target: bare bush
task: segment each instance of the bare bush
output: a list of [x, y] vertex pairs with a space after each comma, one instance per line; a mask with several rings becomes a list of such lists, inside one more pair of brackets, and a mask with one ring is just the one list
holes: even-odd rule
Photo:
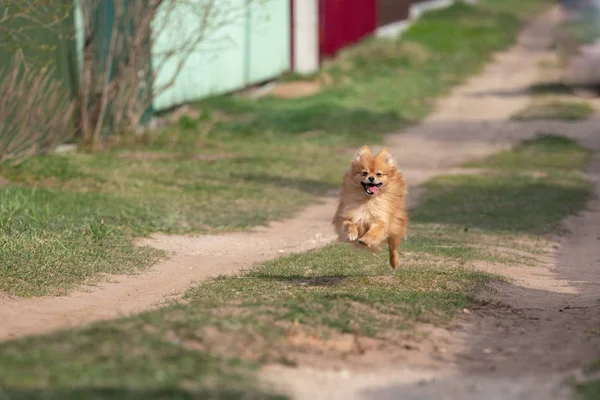
[[5, 162], [17, 163], [30, 156], [47, 151], [72, 134], [70, 126], [74, 108], [74, 102], [68, 94], [62, 83], [53, 79], [53, 68], [47, 68], [42, 71], [27, 65], [21, 53], [17, 53], [10, 68], [0, 75], [0, 152], [0, 163]]
[[33, 50], [37, 53], [35, 57], [24, 59], [26, 63], [47, 67], [51, 66], [54, 61], [55, 45], [39, 42], [39, 34], [44, 31], [61, 39], [70, 38], [72, 34], [72, 30], [64, 28], [63, 24], [69, 17], [73, 6], [63, 0], [0, 0], [0, 49], [12, 53]]

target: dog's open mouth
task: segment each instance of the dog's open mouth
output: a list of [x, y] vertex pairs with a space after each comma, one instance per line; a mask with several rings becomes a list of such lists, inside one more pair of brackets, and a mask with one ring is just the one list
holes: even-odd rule
[[367, 195], [373, 195], [377, 193], [382, 185], [382, 183], [376, 183], [378, 184], [372, 183], [367, 183], [361, 182], [362, 185]]

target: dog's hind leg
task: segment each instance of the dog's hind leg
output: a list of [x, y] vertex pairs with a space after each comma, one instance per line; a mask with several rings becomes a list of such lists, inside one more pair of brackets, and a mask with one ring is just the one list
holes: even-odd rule
[[399, 254], [397, 250], [401, 242], [404, 235], [400, 234], [402, 235], [391, 236], [387, 239], [388, 243], [389, 257], [389, 262], [391, 267], [395, 270], [400, 264], [400, 259]]

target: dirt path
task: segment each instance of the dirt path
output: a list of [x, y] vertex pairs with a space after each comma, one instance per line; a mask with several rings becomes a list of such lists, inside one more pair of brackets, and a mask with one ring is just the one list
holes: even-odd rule
[[[264, 370], [265, 379], [292, 394], [294, 399], [481, 399], [568, 399], [571, 395], [570, 389], [560, 383], [600, 355], [600, 336], [586, 333], [588, 328], [600, 328], [600, 199], [589, 204], [587, 211], [563, 222], [569, 233], [541, 245], [539, 264], [530, 268], [484, 265], [486, 270], [512, 278], [512, 283], [499, 285], [487, 302], [456, 318], [449, 327], [429, 329], [430, 337], [415, 350], [405, 350], [393, 364], [373, 368], [377, 356], [370, 356], [369, 367], [348, 365], [344, 370], [321, 370], [310, 367], [286, 368], [280, 366], [268, 367]], [[553, 10], [533, 22], [523, 31], [517, 46], [500, 56], [479, 75], [457, 89], [440, 104], [439, 110], [422, 124], [401, 135], [389, 135], [388, 141], [401, 164], [424, 168], [443, 168], [475, 155], [482, 155], [542, 132], [563, 134], [577, 139], [590, 148], [600, 150], [600, 117], [578, 122], [541, 121], [522, 123], [507, 120], [512, 114], [526, 106], [530, 100], [527, 90], [539, 78], [539, 63], [555, 57], [550, 48], [554, 29], [560, 17], [558, 10]], [[596, 188], [596, 196], [600, 198], [600, 159], [596, 159], [587, 171]], [[452, 153], [443, 159], [429, 157], [440, 152]]]

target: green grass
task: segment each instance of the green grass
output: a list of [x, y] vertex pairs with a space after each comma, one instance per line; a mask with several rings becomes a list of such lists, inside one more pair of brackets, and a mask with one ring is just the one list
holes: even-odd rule
[[563, 171], [582, 169], [591, 161], [592, 155], [592, 151], [585, 148], [578, 143], [563, 136], [551, 134], [538, 134], [536, 138], [524, 141], [514, 148], [497, 154], [482, 162], [477, 162], [469, 163], [468, 166], [479, 168], [500, 169], [518, 171], [552, 170]]
[[1, 350], [3, 362], [0, 368], [0, 386], [3, 398], [16, 399], [70, 400], [89, 399], [179, 399], [184, 400], [199, 399], [263, 399], [275, 400], [286, 398], [265, 393], [248, 381], [248, 370], [253, 370], [257, 364], [233, 360], [222, 360], [197, 351], [192, 351], [177, 340], [146, 332], [143, 325], [134, 325], [121, 322], [105, 326], [99, 325], [84, 331], [74, 330], [49, 337], [51, 346], [40, 346], [35, 337], [7, 345]]
[[502, 2], [486, 0], [473, 7], [462, 4], [428, 14], [411, 27], [400, 40], [372, 39], [343, 52], [337, 60], [330, 61], [318, 75], [319, 79], [327, 77], [333, 83], [314, 96], [285, 100], [268, 97], [255, 101], [239, 96], [224, 96], [203, 101], [197, 105], [198, 115], [183, 117], [177, 125], [146, 136], [144, 142], [95, 154], [49, 155], [34, 158], [16, 167], [2, 166], [0, 172], [11, 183], [1, 188], [0, 263], [0, 291], [23, 296], [64, 293], [83, 283], [94, 283], [102, 273], [127, 273], [152, 264], [160, 254], [152, 250], [133, 247], [130, 239], [156, 231], [172, 233], [201, 233], [240, 230], [292, 215], [338, 186], [354, 147], [359, 145], [380, 143], [384, 133], [400, 129], [418, 121], [433, 109], [435, 100], [482, 67], [495, 51], [505, 49], [514, 41], [524, 16], [553, 3], [548, 0]]
[[[29, 338], [0, 345], [0, 386], [10, 398], [44, 399], [109, 398], [138, 398], [142, 396], [159, 399], [183, 398], [243, 398], [240, 393], [258, 393], [256, 398], [272, 398], [252, 387], [251, 376], [257, 366], [267, 362], [278, 362], [294, 365], [301, 350], [284, 341], [295, 322], [303, 329], [314, 326], [314, 332], [325, 341], [332, 336], [356, 331], [361, 336], [392, 335], [395, 329], [406, 330], [416, 321], [435, 323], [447, 321], [456, 309], [465, 307], [474, 293], [493, 276], [459, 267], [468, 259], [480, 253], [468, 248], [441, 229], [435, 234], [444, 236], [439, 242], [426, 235], [412, 236], [407, 249], [416, 253], [407, 267], [394, 276], [390, 274], [384, 254], [357, 253], [345, 246], [330, 246], [322, 250], [288, 257], [265, 263], [245, 275], [218, 278], [187, 292], [187, 302], [119, 321], [97, 324], [89, 328], [72, 330], [38, 338]], [[441, 256], [449, 258], [455, 267], [435, 261]]]
[[[600, 377], [595, 379], [591, 379], [583, 383], [577, 384], [575, 386], [575, 390], [581, 400], [597, 400], [600, 396]], [[597, 377], [600, 372], [600, 358], [590, 365], [589, 365], [585, 372], [587, 375], [596, 374]]]
[[576, 391], [582, 400], [597, 400], [600, 396], [600, 379], [582, 384], [576, 386]]
[[[252, 377], [256, 367], [268, 362], [292, 365], [303, 362], [306, 356], [341, 359], [358, 350], [354, 347], [331, 350], [331, 345], [368, 337], [387, 347], [383, 351], [394, 352], [394, 338], [411, 333], [416, 322], [443, 324], [469, 303], [497, 277], [472, 268], [473, 263], [529, 264], [531, 259], [510, 249], [528, 252], [534, 259], [546, 232], [568, 214], [579, 211], [591, 194], [591, 187], [577, 172], [582, 165], [572, 161], [588, 151], [570, 140], [555, 136], [543, 136], [515, 147], [512, 156], [505, 152], [488, 160], [492, 167], [472, 181], [465, 177], [439, 177], [430, 182], [426, 199], [411, 214], [410, 238], [401, 246], [403, 266], [394, 274], [389, 271], [385, 250], [375, 255], [339, 244], [302, 254], [291, 255], [258, 265], [244, 274], [219, 277], [187, 290], [186, 301], [136, 316], [45, 336], [21, 339], [0, 344], [0, 387], [12, 398], [75, 398], [82, 396], [109, 398], [133, 398], [140, 395], [155, 398], [239, 398], [244, 390], [264, 399], [266, 394], [252, 384]], [[507, 157], [516, 157], [525, 148], [532, 156], [521, 159], [523, 171], [544, 171], [544, 201], [536, 183], [520, 179], [520, 173], [506, 164]], [[500, 215], [488, 215], [492, 222], [483, 221], [479, 212], [472, 212], [481, 204], [492, 204]], [[545, 164], [534, 157], [550, 149], [557, 154]], [[531, 201], [538, 202], [536, 207], [524, 206]], [[459, 221], [448, 216], [462, 214]], [[565, 173], [573, 182], [565, 184]]]
[[99, 273], [129, 273], [152, 264], [161, 254], [155, 250], [135, 246], [130, 239], [157, 231], [172, 233], [215, 232], [248, 228], [291, 215], [338, 185], [350, 155], [331, 154], [332, 149], [298, 145], [293, 149], [280, 146], [267, 146], [274, 154], [265, 154], [257, 143], [231, 153], [231, 158], [212, 161], [202, 161], [176, 153], [177, 159], [130, 161], [128, 153], [91, 155], [50, 156], [35, 158], [3, 174], [14, 183], [0, 190], [0, 255], [3, 261], [0, 265], [0, 291], [24, 296], [65, 293], [83, 283], [93, 283], [102, 277]]
[[[61, 193], [55, 190], [10, 187], [0, 190], [0, 257], [3, 261], [0, 267], [0, 291], [25, 295], [36, 294], [61, 294], [83, 282], [90, 284], [97, 282], [105, 274], [124, 274], [153, 263], [162, 254], [158, 251], [147, 247], [134, 246], [122, 228], [112, 224], [116, 215], [125, 220], [137, 217], [134, 211], [140, 208], [134, 203], [115, 202], [110, 197], [85, 193]], [[71, 212], [65, 215], [67, 208]]]
[[549, 101], [535, 101], [512, 116], [512, 119], [520, 121], [548, 119], [574, 121], [583, 120], [589, 118], [594, 112], [593, 107], [588, 102], [557, 100], [551, 100]]
[[578, 172], [591, 161], [592, 152], [571, 139], [555, 135], [538, 135], [535, 139], [524, 141], [513, 149], [498, 154], [482, 162], [471, 163], [466, 166], [490, 168], [490, 172], [485, 176], [469, 175], [440, 177], [428, 183], [429, 193], [423, 204], [432, 206], [422, 208], [425, 212], [417, 210], [412, 216], [413, 220], [427, 222], [437, 222], [497, 232], [542, 234], [556, 230], [561, 219], [582, 209], [591, 196], [592, 184]]
[[517, 173], [485, 176], [456, 176], [439, 178], [428, 184], [429, 196], [423, 203], [428, 206], [414, 212], [412, 216], [414, 221], [432, 223], [437, 222], [466, 228], [508, 233], [545, 233], [553, 231], [563, 217], [581, 209], [589, 199], [591, 186], [587, 180], [582, 177], [570, 174], [559, 174], [549, 177], [537, 178]]

